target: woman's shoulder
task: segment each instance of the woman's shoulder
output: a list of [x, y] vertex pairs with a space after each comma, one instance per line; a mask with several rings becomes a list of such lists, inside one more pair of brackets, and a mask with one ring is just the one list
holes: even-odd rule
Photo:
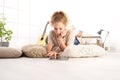
[[54, 35], [55, 37], [55, 33], [54, 30], [51, 30], [49, 33], [49, 35], [53, 36]]
[[50, 30], [49, 33], [52, 34], [54, 33], [54, 30]]
[[68, 29], [67, 32], [70, 33], [74, 32], [74, 30], [70, 29]]
[[74, 30], [69, 29], [67, 32], [68, 35], [73, 34], [74, 34]]

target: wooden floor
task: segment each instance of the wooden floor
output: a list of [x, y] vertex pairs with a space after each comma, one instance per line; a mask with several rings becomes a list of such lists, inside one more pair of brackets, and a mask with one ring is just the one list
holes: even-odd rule
[[105, 56], [93, 58], [71, 58], [68, 60], [50, 60], [47, 58], [28, 58], [24, 57], [12, 59], [0, 59], [0, 80], [120, 80], [120, 53], [107, 53]]

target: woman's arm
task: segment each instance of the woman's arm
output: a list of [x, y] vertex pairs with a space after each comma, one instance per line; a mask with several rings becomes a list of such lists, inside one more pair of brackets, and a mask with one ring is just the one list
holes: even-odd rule
[[67, 46], [63, 40], [63, 39], [58, 40], [60, 41], [60, 47], [62, 51], [67, 47]]
[[74, 40], [75, 36], [73, 31], [72, 30], [68, 30], [70, 31], [66, 32], [67, 39], [67, 43], [65, 43], [63, 37], [65, 36], [60, 35], [58, 38], [58, 39], [60, 43], [60, 45], [59, 45], [62, 51], [69, 45], [74, 44]]
[[50, 43], [49, 42], [47, 48], [47, 52], [48, 54], [51, 50], [53, 45]]
[[47, 47], [47, 55], [51, 60], [52, 58], [57, 59], [57, 58], [59, 54], [60, 53], [58, 53], [55, 51], [51, 51], [53, 45], [49, 43]]
[[75, 34], [73, 30], [69, 30], [68, 34], [67, 37], [68, 35], [67, 42], [67, 47], [69, 45], [73, 45], [74, 44]]
[[59, 47], [61, 48], [62, 52], [67, 46], [64, 41], [64, 38], [67, 32], [66, 30], [62, 32], [57, 38], [60, 44], [59, 43]]

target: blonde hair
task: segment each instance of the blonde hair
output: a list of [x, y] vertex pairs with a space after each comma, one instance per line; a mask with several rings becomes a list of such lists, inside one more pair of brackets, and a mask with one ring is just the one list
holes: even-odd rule
[[61, 22], [66, 25], [69, 23], [69, 20], [66, 14], [62, 11], [58, 11], [54, 12], [51, 18], [51, 25], [55, 24], [53, 23]]

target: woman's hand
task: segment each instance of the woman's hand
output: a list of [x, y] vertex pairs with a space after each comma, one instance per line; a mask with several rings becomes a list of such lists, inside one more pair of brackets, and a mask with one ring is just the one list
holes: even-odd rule
[[46, 55], [50, 58], [57, 59], [59, 55], [60, 54], [54, 51], [51, 51]]
[[61, 34], [57, 36], [57, 39], [59, 42], [60, 43], [59, 46], [61, 48], [62, 52], [67, 46], [64, 40], [65, 35], [66, 37], [67, 30], [64, 30], [64, 31], [60, 33]]
[[63, 41], [63, 39], [65, 36], [67, 32], [67, 30], [64, 30], [64, 31], [60, 33], [57, 37], [57, 38], [59, 41]]
[[67, 32], [67, 30], [63, 30], [65, 31], [61, 32], [61, 36], [64, 37], [65, 37], [65, 36]]

